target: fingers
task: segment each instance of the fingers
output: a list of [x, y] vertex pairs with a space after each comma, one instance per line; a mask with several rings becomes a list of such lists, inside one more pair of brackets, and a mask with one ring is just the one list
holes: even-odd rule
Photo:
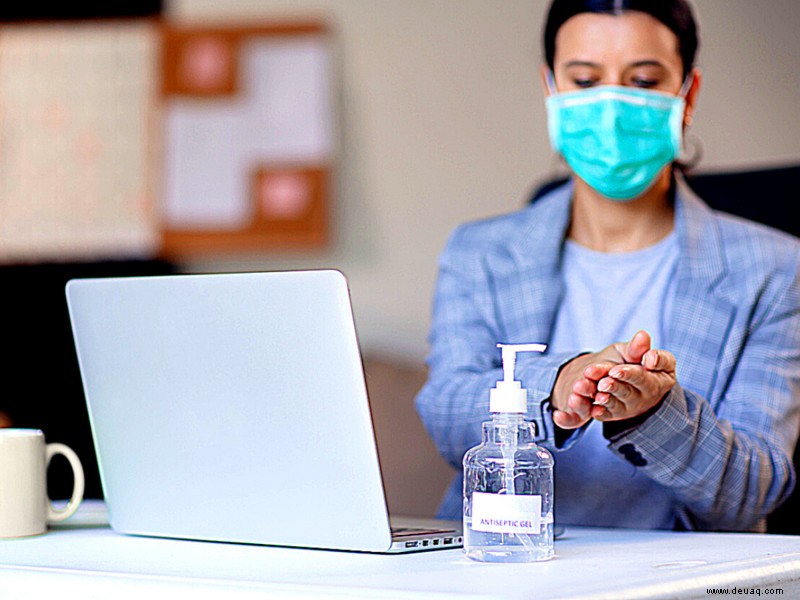
[[621, 342], [608, 347], [604, 351], [568, 362], [568, 368], [562, 370], [556, 383], [557, 394], [553, 395], [553, 419], [556, 425], [564, 429], [573, 429], [582, 426], [591, 419], [606, 421], [630, 418], [641, 414], [656, 404], [675, 383], [676, 358], [671, 352], [651, 348], [652, 341], [647, 331], [639, 330], [628, 343]]
[[559, 427], [563, 429], [575, 429], [583, 425], [586, 421], [585, 419], [581, 419], [578, 415], [560, 410], [553, 410], [553, 422]]
[[626, 363], [640, 364], [646, 352], [648, 352], [651, 348], [651, 337], [645, 330], [640, 330], [636, 332], [631, 340], [623, 350], [622, 354]]
[[639, 391], [627, 383], [610, 377], [605, 377], [598, 382], [598, 391], [594, 398], [594, 403], [590, 411], [591, 417], [600, 420], [611, 420], [617, 418], [622, 418], [628, 410], [627, 402], [635, 399]]
[[[579, 392], [572, 392], [567, 399], [567, 406], [565, 410], [553, 410], [553, 417], [554, 423], [563, 429], [573, 429], [581, 426], [589, 420], [593, 400], [591, 395], [584, 395]], [[579, 389], [585, 387], [579, 384], [584, 383], [594, 389], [594, 384], [585, 380], [576, 382], [575, 387]]]
[[589, 419], [592, 403], [592, 399], [574, 393], [569, 396], [567, 404], [570, 412], [579, 416], [579, 418], [585, 421]]
[[[608, 376], [609, 382], [606, 382], [603, 387], [607, 387], [610, 383], [613, 387], [613, 381], [623, 382], [631, 386], [639, 388], [645, 384], [646, 370], [643, 366], [637, 365], [618, 365], [611, 369]], [[607, 388], [600, 391], [609, 391]]]
[[603, 421], [615, 420], [627, 418], [640, 414], [658, 403], [675, 383], [675, 358], [671, 353], [663, 351], [644, 356], [643, 362], [659, 367], [665, 367], [663, 371], [658, 368], [650, 369], [642, 365], [617, 365], [610, 370], [608, 375], [597, 382], [597, 392], [594, 397], [594, 405], [590, 412], [592, 418]]
[[590, 379], [584, 378], [576, 381], [573, 385], [572, 391], [573, 393], [591, 400], [597, 392], [597, 382]]
[[658, 371], [673, 372], [676, 368], [676, 358], [672, 353], [664, 350], [650, 350], [643, 355], [642, 364], [645, 368], [651, 371]]
[[[605, 405], [613, 413], [625, 409], [627, 405], [639, 399], [643, 396], [648, 395], [648, 391], [656, 385], [653, 379], [654, 373], [639, 365], [618, 365], [611, 369], [608, 376], [601, 379], [597, 384], [597, 393], [594, 398], [595, 404]], [[619, 402], [619, 406], [611, 405], [606, 399], [610, 397]]]
[[623, 411], [625, 407], [618, 399], [606, 393], [600, 393], [596, 398], [595, 402], [590, 412], [592, 418], [601, 421], [613, 420], [619, 412]]
[[608, 375], [610, 370], [614, 367], [616, 363], [606, 361], [591, 364], [584, 369], [583, 374], [585, 378], [596, 382]]
[[[602, 400], [606, 396], [612, 396], [624, 401], [632, 397], [635, 391], [635, 387], [630, 381], [619, 379], [612, 377], [605, 377], [598, 382], [597, 386], [598, 392], [595, 396], [595, 402], [598, 403], [598, 400]], [[629, 375], [630, 379], [635, 379], [636, 375]], [[644, 369], [638, 368], [640, 372]]]

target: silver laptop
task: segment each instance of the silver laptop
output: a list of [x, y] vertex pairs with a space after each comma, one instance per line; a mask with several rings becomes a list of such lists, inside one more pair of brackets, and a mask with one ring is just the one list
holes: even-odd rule
[[110, 523], [116, 532], [148, 536], [372, 552], [408, 552], [460, 546], [463, 538], [456, 522], [427, 520], [417, 523], [405, 518], [391, 531], [347, 283], [343, 274], [334, 270], [80, 279], [67, 283], [66, 295]]

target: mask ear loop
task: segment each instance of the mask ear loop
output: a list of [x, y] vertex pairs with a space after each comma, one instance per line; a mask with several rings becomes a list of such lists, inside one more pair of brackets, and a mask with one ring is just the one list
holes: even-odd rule
[[546, 76], [546, 84], [549, 91], [551, 95], [555, 95], [558, 93], [556, 88], [554, 74], [552, 70], [548, 69]]
[[[679, 159], [676, 163], [680, 170], [685, 173], [691, 171], [700, 161], [703, 155], [703, 147], [702, 142], [699, 137], [692, 135], [687, 129], [692, 125], [692, 115], [688, 113], [685, 117], [685, 129], [683, 133], [684, 141], [684, 150], [688, 146], [692, 146], [693, 150], [686, 158]], [[695, 80], [694, 72], [692, 71], [686, 77], [679, 92], [679, 96], [685, 100]]]
[[[680, 89], [678, 93], [678, 97], [683, 99], [685, 103], [688, 94], [693, 84], [694, 84], [695, 78], [693, 71], [691, 71], [684, 80]], [[686, 114], [684, 118], [684, 122], [686, 127], [691, 126], [692, 122], [692, 114]]]
[[[547, 179], [551, 181], [565, 179], [570, 176], [570, 172], [566, 166], [566, 162], [563, 156], [560, 152], [556, 151], [553, 156], [555, 160], [553, 164], [552, 163], [549, 170], [554, 173]], [[545, 77], [545, 83], [550, 96], [555, 96], [559, 93], [556, 87], [554, 74], [553, 70], [548, 68]], [[550, 118], [548, 114], [548, 122]]]
[[678, 94], [678, 96], [685, 99], [691, 87], [694, 82], [695, 77], [693, 72], [690, 72], [684, 80]]

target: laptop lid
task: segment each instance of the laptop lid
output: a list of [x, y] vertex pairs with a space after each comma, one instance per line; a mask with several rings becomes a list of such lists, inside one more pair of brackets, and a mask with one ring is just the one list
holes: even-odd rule
[[316, 271], [162, 276], [71, 280], [66, 287], [67, 300], [110, 523], [116, 531], [130, 534], [332, 549], [387, 551], [391, 545], [390, 527], [346, 277], [337, 270]]

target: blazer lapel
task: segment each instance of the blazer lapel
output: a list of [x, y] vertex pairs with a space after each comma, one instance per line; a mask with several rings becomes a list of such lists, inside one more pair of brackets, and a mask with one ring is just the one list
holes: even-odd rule
[[549, 343], [557, 310], [563, 294], [563, 286], [560, 269], [563, 244], [571, 213], [571, 199], [573, 186], [570, 182], [543, 197], [527, 210], [527, 223], [506, 242], [503, 257], [495, 256], [496, 264], [490, 266], [489, 272], [493, 273], [496, 304], [500, 312], [498, 320], [506, 330], [502, 332], [509, 343], [535, 342]]
[[666, 315], [664, 348], [676, 354], [678, 379], [684, 387], [710, 399], [736, 312], [736, 305], [727, 297], [726, 286], [728, 267], [722, 249], [721, 237], [710, 209], [690, 191], [679, 179], [676, 195], [676, 229], [681, 250], [676, 273], [675, 295], [670, 312]]

